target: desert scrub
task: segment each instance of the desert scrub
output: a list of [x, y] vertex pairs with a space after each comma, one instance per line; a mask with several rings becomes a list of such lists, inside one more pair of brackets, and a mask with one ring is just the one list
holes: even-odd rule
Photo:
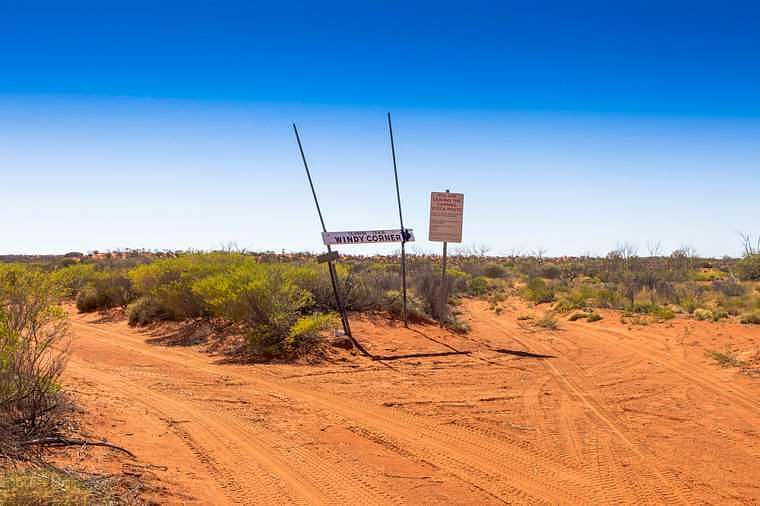
[[711, 351], [707, 352], [707, 355], [718, 363], [722, 367], [741, 367], [743, 363], [734, 353], [729, 350], [723, 352], [719, 351]]
[[80, 290], [76, 298], [76, 306], [78, 311], [86, 313], [96, 311], [98, 308], [98, 302], [96, 288], [89, 286]]
[[66, 314], [58, 304], [63, 291], [48, 275], [32, 268], [0, 264], [0, 435], [0, 455], [13, 456], [14, 442], [49, 433], [55, 423], [61, 399], [59, 381], [65, 362], [65, 340], [67, 333]]
[[127, 311], [128, 321], [130, 326], [140, 326], [159, 321], [169, 319], [170, 313], [158, 300], [151, 296], [143, 296], [128, 306]]
[[740, 322], [744, 324], [760, 324], [760, 310], [756, 310], [754, 311], [748, 312], [741, 315]]
[[60, 286], [64, 290], [63, 295], [69, 297], [74, 297], [86, 286], [94, 282], [98, 275], [94, 264], [75, 264], [69, 266], [57, 269], [51, 273], [51, 280]]
[[522, 293], [523, 297], [530, 301], [538, 304], [551, 302], [555, 300], [555, 293], [553, 288], [547, 284], [543, 278], [536, 277], [529, 278], [525, 287], [523, 288]]
[[713, 268], [709, 268], [707, 269], [702, 269], [697, 271], [692, 274], [692, 280], [700, 282], [709, 282], [721, 280], [725, 279], [729, 275], [726, 273]]
[[742, 279], [747, 280], [754, 280], [752, 281], [760, 280], [760, 254], [756, 253], [752, 254], [748, 254], [738, 262], [737, 268]]
[[489, 284], [487, 278], [483, 276], [476, 276], [468, 280], [467, 285], [467, 293], [474, 296], [479, 297], [485, 295], [489, 290]]
[[86, 286], [82, 287], [78, 292], [76, 303], [78, 310], [82, 312], [90, 312], [95, 310], [126, 306], [134, 297], [130, 280], [120, 272], [96, 272]]
[[489, 278], [495, 279], [504, 278], [507, 276], [507, 270], [503, 266], [496, 264], [491, 263], [486, 265], [483, 269], [483, 275]]
[[266, 357], [285, 356], [290, 350], [290, 345], [299, 334], [292, 334], [304, 311], [313, 304], [313, 297], [310, 292], [298, 286], [294, 280], [296, 271], [292, 267], [276, 264], [245, 263], [237, 266], [228, 272], [204, 278], [193, 284], [193, 293], [199, 297], [207, 310], [230, 321], [243, 324], [248, 330], [248, 343], [251, 353]]
[[715, 315], [711, 310], [702, 308], [697, 308], [693, 313], [694, 318], [698, 320], [715, 320]]
[[554, 310], [563, 313], [586, 308], [588, 304], [588, 300], [593, 296], [590, 287], [583, 287], [578, 290], [571, 291], [562, 296], [554, 306]]
[[602, 320], [603, 318], [599, 313], [593, 312], [588, 315], [587, 320], [589, 322], [596, 322]]
[[644, 303], [636, 302], [629, 309], [630, 314], [631, 313], [642, 315], [651, 315], [658, 321], [669, 320], [675, 318], [675, 312], [670, 308], [659, 305], [651, 302]]
[[[407, 293], [407, 316], [410, 321], [420, 323], [432, 321], [431, 316], [425, 313], [425, 307], [423, 302], [419, 297], [412, 293]], [[383, 308], [396, 318], [402, 318], [403, 306], [402, 294], [399, 290], [390, 290], [385, 293], [383, 304]]]
[[318, 347], [321, 341], [321, 334], [328, 329], [334, 329], [338, 326], [339, 318], [335, 313], [328, 313], [324, 314], [317, 314], [300, 317], [291, 327], [287, 337], [284, 341], [283, 346], [287, 353], [303, 355], [311, 352]]
[[63, 473], [49, 468], [43, 469], [34, 469], [18, 472], [10, 472], [0, 477], [0, 504], [7, 505], [31, 506], [44, 505], [69, 506], [82, 506], [93, 503], [93, 497], [85, 484]]
[[204, 307], [203, 300], [192, 290], [195, 283], [207, 278], [219, 275], [243, 265], [256, 264], [256, 259], [237, 253], [217, 253], [201, 254], [187, 254], [176, 258], [163, 259], [131, 269], [128, 274], [136, 292], [144, 296], [149, 296], [160, 303], [171, 319], [182, 319], [203, 315]]
[[553, 331], [559, 329], [559, 322], [556, 316], [553, 312], [547, 312], [541, 317], [533, 321], [535, 326], [547, 330]]

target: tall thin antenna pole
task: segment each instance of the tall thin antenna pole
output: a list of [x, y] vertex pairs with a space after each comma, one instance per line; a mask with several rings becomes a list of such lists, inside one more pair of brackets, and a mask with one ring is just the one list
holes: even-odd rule
[[387, 115], [389, 129], [393, 163], [395, 181], [399, 215], [400, 225], [402, 237], [401, 246], [401, 266], [402, 288], [402, 295], [403, 299], [402, 306], [402, 314], [405, 327], [408, 327], [407, 304], [406, 260], [405, 257], [405, 244], [407, 237], [407, 233], [404, 226], [397, 167], [396, 153], [390, 111]]
[[[353, 338], [350, 328], [346, 311], [341, 298], [338, 286], [337, 273], [333, 262], [331, 259], [328, 263], [328, 267], [331, 279], [331, 283], [336, 301], [341, 317], [343, 327], [346, 335], [351, 338], [354, 343], [358, 344]], [[323, 232], [327, 232], [325, 224], [314, 186], [308, 165], [297, 128], [294, 122], [293, 127], [301, 156], [306, 172], [308, 180], [322, 228]], [[332, 251], [330, 245], [326, 245], [328, 252]]]

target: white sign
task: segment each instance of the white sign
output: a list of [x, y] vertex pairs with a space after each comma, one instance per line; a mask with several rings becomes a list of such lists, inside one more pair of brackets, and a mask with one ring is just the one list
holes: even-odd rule
[[464, 195], [460, 193], [438, 192], [431, 192], [430, 211], [429, 236], [429, 241], [462, 243], [463, 206]]
[[[322, 234], [324, 245], [330, 245], [362, 244], [371, 243], [385, 243], [402, 242], [403, 238], [401, 229], [394, 229], [392, 230], [352, 231], [334, 232], [323, 232]], [[407, 235], [406, 242], [410, 242], [414, 241], [414, 237], [412, 229], [406, 229]]]

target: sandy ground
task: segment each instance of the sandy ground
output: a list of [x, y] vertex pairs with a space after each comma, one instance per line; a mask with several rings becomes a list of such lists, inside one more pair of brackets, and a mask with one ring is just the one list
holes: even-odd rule
[[704, 351], [732, 349], [749, 364], [757, 364], [760, 328], [728, 323], [709, 323], [680, 319], [666, 324], [627, 326], [611, 311], [598, 323], [562, 321], [560, 331], [533, 331], [516, 317], [532, 310], [513, 300], [499, 316], [483, 302], [469, 301], [462, 306], [473, 331], [461, 337], [427, 325], [404, 329], [378, 318], [353, 319], [354, 333], [372, 352], [389, 358], [378, 362], [344, 352], [321, 365], [234, 365], [206, 352], [203, 345], [165, 346], [154, 341], [172, 330], [135, 331], [121, 321], [107, 321], [95, 315], [72, 315], [72, 354], [65, 380], [85, 412], [83, 424], [89, 432], [131, 449], [139, 458], [135, 462], [107, 450], [88, 456], [91, 467], [115, 468], [146, 480], [151, 488], [148, 498], [170, 504], [760, 504], [760, 378], [752, 376], [754, 369], [721, 368]]

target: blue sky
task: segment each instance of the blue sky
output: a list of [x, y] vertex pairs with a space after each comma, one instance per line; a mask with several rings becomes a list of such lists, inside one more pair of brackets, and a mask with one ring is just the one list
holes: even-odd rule
[[[646, 254], [647, 244], [660, 240], [665, 251], [687, 244], [706, 255], [739, 254], [738, 232], [756, 233], [760, 171], [760, 8], [751, 3], [647, 2], [374, 2], [258, 4], [245, 2], [0, 2], [0, 252], [57, 252], [128, 247], [163, 248], [213, 248], [230, 241], [248, 249], [320, 250], [319, 228], [289, 123], [298, 122], [330, 229], [396, 227], [397, 219], [385, 111], [393, 112], [406, 221], [417, 233], [419, 251], [438, 250], [426, 241], [428, 192], [448, 188], [465, 193], [464, 244], [487, 244], [495, 254], [546, 249], [550, 255], [604, 253], [626, 240]], [[394, 245], [375, 248], [346, 248], [346, 252], [393, 252]]]

